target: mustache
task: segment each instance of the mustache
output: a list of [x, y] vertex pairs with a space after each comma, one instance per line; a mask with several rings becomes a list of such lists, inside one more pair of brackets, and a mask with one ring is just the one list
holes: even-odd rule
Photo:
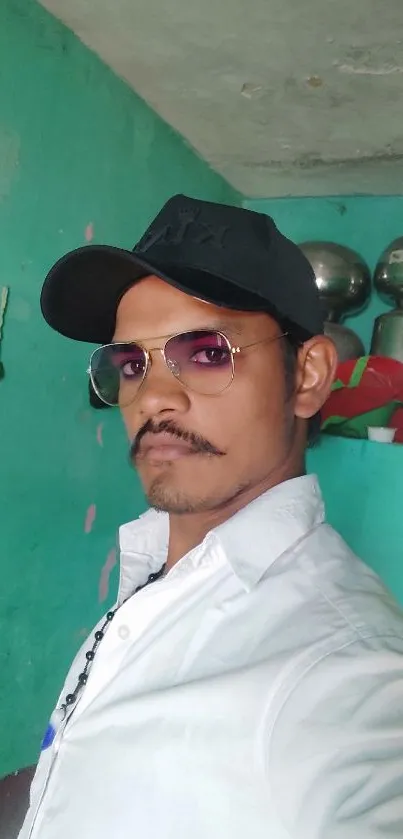
[[226, 454], [204, 438], [200, 434], [179, 428], [176, 424], [169, 420], [163, 421], [157, 424], [148, 420], [136, 435], [131, 443], [129, 451], [129, 461], [132, 462], [138, 457], [140, 449], [141, 441], [146, 434], [156, 434], [165, 433], [169, 434], [175, 439], [181, 440], [189, 444], [194, 453], [206, 454], [221, 457]]

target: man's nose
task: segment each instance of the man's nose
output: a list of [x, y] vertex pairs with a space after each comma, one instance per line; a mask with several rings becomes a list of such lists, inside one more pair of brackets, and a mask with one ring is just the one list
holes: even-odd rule
[[[185, 387], [181, 383], [175, 375], [177, 370], [166, 364], [162, 351], [156, 349], [151, 355], [147, 372], [133, 404], [136, 413], [140, 413], [145, 420], [152, 418], [164, 412], [173, 413], [183, 413], [189, 408], [189, 397]], [[130, 411], [130, 406], [124, 412]]]

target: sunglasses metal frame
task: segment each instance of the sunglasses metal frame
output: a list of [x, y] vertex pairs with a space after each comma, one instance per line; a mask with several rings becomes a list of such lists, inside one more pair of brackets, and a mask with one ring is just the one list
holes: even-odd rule
[[[288, 333], [284, 332], [276, 335], [261, 339], [245, 345], [240, 345], [232, 346], [230, 341], [226, 335], [219, 330], [209, 329], [194, 329], [165, 336], [161, 336], [164, 341], [163, 346], [146, 349], [140, 341], [132, 341], [112, 342], [108, 344], [102, 345], [94, 350], [91, 354], [88, 368], [86, 372], [90, 377], [92, 385], [96, 393], [103, 402], [111, 407], [119, 407], [119, 402], [109, 402], [105, 400], [97, 387], [92, 369], [92, 361], [99, 351], [109, 347], [124, 346], [137, 346], [143, 351], [145, 360], [145, 366], [144, 373], [132, 400], [128, 403], [128, 405], [135, 401], [152, 365], [152, 353], [160, 352], [166, 366], [169, 371], [184, 388], [205, 396], [218, 396], [229, 388], [234, 380], [235, 372], [235, 365], [234, 360], [235, 356], [243, 351], [254, 347], [264, 343], [271, 343], [282, 338], [287, 337]], [[231, 378], [227, 385], [219, 391], [212, 394], [201, 394], [184, 383], [173, 369], [174, 365], [166, 357], [165, 351], [168, 343], [176, 338], [199, 333], [212, 333], [221, 337], [226, 343], [231, 354]]]

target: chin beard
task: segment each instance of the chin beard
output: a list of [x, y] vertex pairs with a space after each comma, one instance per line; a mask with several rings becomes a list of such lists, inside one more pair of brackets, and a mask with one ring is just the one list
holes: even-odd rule
[[242, 484], [232, 489], [230, 492], [219, 494], [212, 492], [211, 494], [203, 496], [196, 493], [177, 490], [167, 485], [166, 481], [162, 478], [156, 478], [145, 495], [150, 506], [157, 511], [175, 515], [196, 514], [206, 512], [211, 512], [225, 506], [236, 498], [249, 488], [249, 483]]

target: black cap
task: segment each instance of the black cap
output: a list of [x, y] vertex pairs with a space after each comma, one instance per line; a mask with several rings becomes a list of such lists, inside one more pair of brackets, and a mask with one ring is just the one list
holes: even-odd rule
[[186, 293], [222, 307], [248, 311], [266, 311], [280, 321], [292, 322], [306, 337], [322, 333], [324, 327], [322, 310], [311, 265], [298, 247], [279, 232], [273, 220], [266, 215], [235, 207], [201, 201], [178, 195], [169, 200], [157, 216], [132, 252], [110, 246], [86, 246], [67, 254], [54, 265], [46, 278], [41, 295], [41, 310], [49, 325], [62, 334], [76, 340], [102, 344], [111, 341], [114, 332], [117, 307], [123, 295], [136, 281], [149, 275], [156, 275]]

